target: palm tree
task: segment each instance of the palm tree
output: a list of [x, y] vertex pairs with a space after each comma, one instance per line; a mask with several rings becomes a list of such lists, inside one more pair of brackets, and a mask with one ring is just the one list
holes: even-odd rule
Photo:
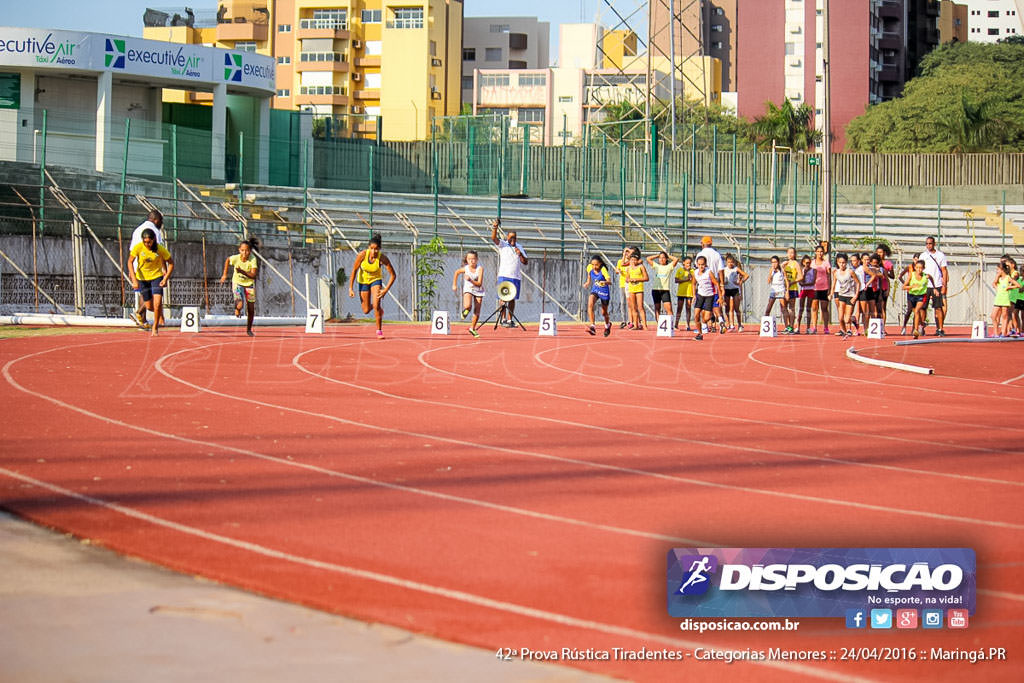
[[1002, 141], [1006, 124], [993, 116], [993, 106], [990, 100], [975, 102], [969, 99], [965, 93], [961, 93], [959, 101], [954, 104], [951, 110], [943, 112], [938, 118], [935, 124], [938, 133], [949, 140], [952, 153], [966, 153], [991, 151]]
[[774, 140], [776, 144], [800, 151], [804, 151], [820, 142], [823, 134], [812, 127], [812, 109], [806, 103], [795, 109], [788, 97], [780, 107], [771, 102], [767, 102], [767, 113], [755, 119], [750, 130], [758, 143], [765, 143]]

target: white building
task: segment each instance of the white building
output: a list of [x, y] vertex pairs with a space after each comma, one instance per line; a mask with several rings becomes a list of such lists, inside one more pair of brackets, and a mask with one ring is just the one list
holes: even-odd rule
[[473, 99], [473, 75], [475, 69], [545, 69], [550, 66], [550, 22], [540, 22], [536, 17], [465, 17], [463, 21], [462, 88], [462, 101], [469, 104]]
[[960, 4], [966, 4], [968, 8], [968, 40], [972, 42], [982, 42], [993, 43], [1011, 36], [1024, 34], [1024, 24], [1021, 19], [1024, 14], [1024, 0], [959, 0]]

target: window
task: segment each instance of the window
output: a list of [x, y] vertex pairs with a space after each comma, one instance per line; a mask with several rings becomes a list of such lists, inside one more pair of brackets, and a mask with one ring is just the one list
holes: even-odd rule
[[382, 73], [366, 73], [364, 76], [365, 89], [381, 89]]
[[546, 86], [546, 74], [520, 74], [518, 78], [518, 83], [520, 87], [542, 87]]
[[485, 61], [490, 62], [498, 62], [502, 60], [502, 48], [485, 48]]
[[462, 76], [462, 90], [471, 90], [474, 84], [474, 80], [472, 76]]
[[987, 35], [999, 35], [999, 29], [997, 28], [989, 28], [987, 33], [989, 34]]
[[711, 27], [711, 31], [714, 32], [722, 32], [724, 27], [720, 24], [712, 24]]
[[423, 7], [398, 7], [393, 8], [394, 20], [388, 23], [387, 28], [404, 29], [416, 29], [423, 28], [424, 24], [423, 17]]
[[510, 33], [510, 25], [506, 24], [491, 24], [489, 28], [489, 33]]
[[997, 10], [990, 10], [986, 15], [990, 18], [998, 18], [999, 16], [999, 11]]
[[795, 55], [796, 51], [796, 44], [788, 42], [785, 45], [785, 55], [790, 56]]
[[712, 43], [712, 48], [715, 49], [719, 49], [717, 50], [723, 49], [723, 43], [719, 41], [717, 41]]
[[237, 41], [233, 49], [246, 52], [256, 52], [256, 43], [251, 41]]
[[543, 123], [545, 120], [545, 110], [541, 108], [532, 108], [528, 109], [519, 109], [518, 114], [518, 120], [520, 124], [525, 123]]
[[315, 86], [300, 86], [300, 95], [345, 95], [345, 88], [337, 86], [328, 86], [319, 85]]
[[292, 32], [292, 26], [289, 24], [283, 24], [278, 26], [278, 32], [283, 33], [288, 33]]
[[559, 96], [558, 101], [560, 103], [572, 103], [573, 101], [573, 96]]
[[463, 48], [463, 61], [476, 61], [476, 52], [475, 48]]
[[725, 13], [723, 8], [717, 7], [719, 8], [715, 8], [715, 13], [719, 16], [723, 16]]
[[300, 55], [300, 62], [343, 62], [347, 61], [347, 57], [346, 53], [338, 52], [302, 52]]
[[290, 97], [290, 90], [288, 89], [278, 89], [275, 94], [279, 97]]
[[429, 43], [429, 49], [431, 58], [437, 56], [437, 42], [432, 39]]
[[380, 9], [372, 10], [363, 9], [361, 13], [361, 21], [365, 24], [379, 24], [382, 20], [382, 12]]
[[479, 78], [479, 84], [481, 88], [490, 87], [508, 87], [510, 83], [510, 79], [508, 74], [481, 74]]
[[291, 62], [291, 56], [278, 56], [277, 59], [277, 63], [280, 64], [290, 64]]
[[347, 9], [321, 9], [313, 11], [313, 18], [300, 19], [300, 28], [305, 29], [316, 29], [347, 30]]

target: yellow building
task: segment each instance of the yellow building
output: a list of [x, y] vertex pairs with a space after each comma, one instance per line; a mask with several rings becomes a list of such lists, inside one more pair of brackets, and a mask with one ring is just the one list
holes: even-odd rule
[[[278, 109], [309, 111], [316, 117], [332, 117], [332, 135], [375, 137], [379, 126], [384, 140], [412, 140], [429, 138], [431, 117], [458, 114], [461, 106], [461, 57], [463, 0], [225, 0], [219, 5], [214, 25], [146, 26], [143, 37], [176, 42], [199, 43], [275, 56], [277, 93], [271, 106]], [[167, 93], [164, 98], [171, 101], [202, 102], [209, 98], [201, 93]]]

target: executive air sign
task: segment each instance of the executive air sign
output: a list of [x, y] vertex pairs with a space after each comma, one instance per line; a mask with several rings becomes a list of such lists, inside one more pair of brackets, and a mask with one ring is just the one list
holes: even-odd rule
[[976, 595], [974, 550], [964, 548], [733, 548], [677, 549], [668, 552], [667, 585], [668, 612], [674, 617], [843, 617], [849, 609], [964, 609], [973, 615]]
[[0, 27], [0, 67], [50, 68], [74, 71], [97, 72], [108, 71], [117, 75], [144, 76], [162, 79], [169, 86], [190, 82], [207, 86], [225, 84], [234, 89], [255, 89], [271, 95], [275, 90], [275, 63], [272, 57], [249, 52], [240, 52], [195, 45], [186, 45], [131, 37], [69, 31]]

